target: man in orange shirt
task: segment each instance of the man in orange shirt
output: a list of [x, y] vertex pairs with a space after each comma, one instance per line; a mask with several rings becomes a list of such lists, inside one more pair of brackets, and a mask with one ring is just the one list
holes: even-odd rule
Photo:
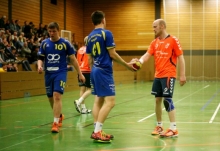
[[[91, 113], [91, 110], [87, 109], [85, 105], [84, 101], [91, 93], [90, 76], [90, 72], [91, 72], [89, 63], [88, 62], [88, 55], [86, 53], [86, 46], [82, 46], [77, 52], [77, 60], [79, 64], [80, 69], [82, 73], [86, 79], [86, 81], [87, 82], [83, 83], [79, 80], [78, 80], [80, 88], [80, 97], [79, 99], [74, 101], [74, 104], [77, 111], [82, 114], [86, 114]], [[86, 42], [88, 37], [87, 35], [84, 39], [84, 45]], [[80, 106], [81, 104], [81, 108]]]
[[[155, 78], [153, 83], [151, 95], [155, 95], [156, 103], [155, 109], [157, 122], [157, 126], [152, 133], [152, 135], [159, 135], [162, 137], [173, 137], [178, 136], [178, 132], [176, 127], [175, 114], [175, 109], [174, 104], [172, 99], [174, 88], [175, 81], [176, 77], [176, 70], [177, 58], [179, 62], [180, 72], [180, 85], [182, 86], [186, 83], [185, 70], [185, 61], [183, 56], [183, 52], [179, 42], [177, 38], [168, 34], [166, 31], [166, 22], [162, 19], [158, 19], [153, 22], [153, 31], [154, 29], [156, 39], [152, 41], [147, 52], [139, 59], [135, 59], [132, 61], [140, 61], [143, 65], [143, 63], [148, 61], [151, 56], [154, 56], [156, 70], [155, 68]], [[170, 120], [170, 128], [164, 132], [162, 125], [162, 106], [161, 108], [162, 99]]]

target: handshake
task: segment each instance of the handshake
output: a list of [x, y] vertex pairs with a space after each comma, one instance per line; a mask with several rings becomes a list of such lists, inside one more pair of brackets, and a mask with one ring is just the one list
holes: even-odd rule
[[132, 65], [134, 71], [137, 71], [141, 69], [143, 62], [143, 61], [136, 58], [135, 58], [131, 60], [128, 64]]

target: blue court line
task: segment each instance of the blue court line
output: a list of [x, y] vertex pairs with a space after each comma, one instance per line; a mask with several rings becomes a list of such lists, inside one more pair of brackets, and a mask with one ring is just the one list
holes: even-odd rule
[[220, 89], [206, 102], [206, 104], [200, 109], [203, 110], [214, 100], [218, 93], [220, 93]]

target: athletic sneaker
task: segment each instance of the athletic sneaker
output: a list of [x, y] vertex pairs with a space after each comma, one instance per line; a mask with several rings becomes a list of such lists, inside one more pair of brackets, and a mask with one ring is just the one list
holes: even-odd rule
[[178, 131], [176, 130], [167, 129], [164, 133], [160, 134], [160, 137], [177, 137], [178, 135]]
[[80, 113], [80, 106], [77, 99], [76, 101], [75, 99], [74, 104], [77, 111], [78, 112]]
[[114, 136], [110, 134], [106, 134], [103, 130], [102, 133], [105, 137], [112, 139], [111, 140], [115, 139], [114, 138]]
[[55, 121], [52, 126], [51, 132], [54, 133], [58, 133], [59, 131], [59, 127], [57, 123]]
[[95, 140], [93, 141], [104, 143], [110, 143], [111, 141], [111, 139], [106, 137], [106, 135], [103, 135], [103, 133], [104, 132], [100, 131], [96, 133], [93, 132], [90, 138], [93, 139]]
[[162, 133], [163, 132], [163, 128], [159, 126], [156, 126], [154, 130], [151, 134], [154, 135], [158, 135]]
[[58, 126], [61, 127], [62, 126], [62, 122], [64, 119], [64, 114], [61, 114], [59, 120]]
[[81, 114], [88, 114], [92, 112], [93, 111], [85, 108], [82, 108], [81, 110]]

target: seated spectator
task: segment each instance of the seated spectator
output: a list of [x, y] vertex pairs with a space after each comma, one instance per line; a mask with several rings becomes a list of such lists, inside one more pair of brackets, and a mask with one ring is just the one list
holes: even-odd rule
[[4, 51], [5, 53], [5, 48], [4, 44], [0, 42], [0, 67], [4, 67], [3, 66], [5, 63], [5, 56]]
[[29, 47], [28, 46], [27, 42], [24, 42], [23, 48], [22, 46], [20, 53], [20, 56], [24, 58], [28, 58], [27, 59], [31, 57], [31, 51]]
[[37, 64], [38, 57], [38, 53], [40, 46], [33, 46], [32, 52], [31, 55], [31, 59], [28, 61], [32, 64]]
[[8, 63], [6, 68], [7, 72], [17, 72], [18, 70], [17, 65], [16, 65], [12, 63]]
[[12, 41], [15, 48], [19, 51], [22, 47], [18, 40], [18, 38], [19, 37], [15, 36], [13, 41]]

